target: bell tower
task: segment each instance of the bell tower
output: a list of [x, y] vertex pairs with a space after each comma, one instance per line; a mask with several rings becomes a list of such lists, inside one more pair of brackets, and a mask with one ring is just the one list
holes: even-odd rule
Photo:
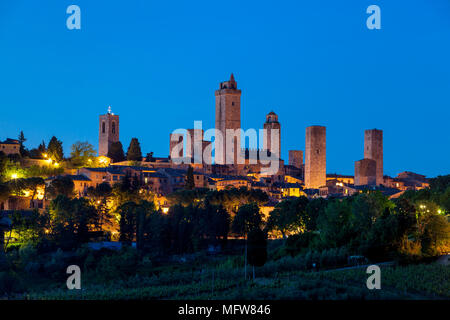
[[[280, 159], [281, 153], [281, 138], [280, 134], [281, 128], [280, 124], [278, 120], [278, 116], [272, 111], [266, 116], [266, 121], [263, 126], [264, 129], [263, 149], [269, 151], [274, 154]], [[277, 143], [279, 145], [273, 145]]]
[[111, 112], [111, 107], [108, 107], [108, 114], [100, 115], [99, 120], [99, 156], [107, 156], [109, 150], [112, 143], [119, 141], [119, 116]]

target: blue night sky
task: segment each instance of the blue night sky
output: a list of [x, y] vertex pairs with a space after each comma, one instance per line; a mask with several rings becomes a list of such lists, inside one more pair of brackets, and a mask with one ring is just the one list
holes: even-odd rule
[[[364, 129], [384, 129], [384, 174], [393, 175], [405, 170], [432, 176], [449, 173], [450, 41], [450, 0], [385, 1], [373, 0], [336, 1], [332, 0], [288, 1], [211, 0], [173, 1], [49, 0], [42, 1], [0, 0], [0, 139], [15, 138], [22, 129], [28, 139], [26, 146], [31, 148], [54, 135], [63, 140], [66, 156], [75, 141], [88, 141], [98, 147], [98, 115], [106, 112], [108, 104], [120, 118], [120, 132], [125, 151], [132, 137], [139, 138], [143, 153], [153, 151], [157, 157], [169, 154], [169, 133], [175, 129], [193, 127], [194, 120], [202, 120], [204, 130], [214, 126], [214, 90], [233, 73], [242, 92], [241, 120], [243, 128], [261, 128], [267, 113], [273, 110], [278, 114], [282, 129], [282, 156], [287, 160], [287, 149], [305, 149], [305, 128], [310, 125], [325, 125], [327, 129], [327, 171], [331, 173], [354, 174], [354, 161], [363, 158]], [[71, 3], [81, 7], [81, 30], [67, 30], [66, 25], [66, 9]], [[381, 6], [382, 30], [368, 30], [366, 9], [371, 3]]]

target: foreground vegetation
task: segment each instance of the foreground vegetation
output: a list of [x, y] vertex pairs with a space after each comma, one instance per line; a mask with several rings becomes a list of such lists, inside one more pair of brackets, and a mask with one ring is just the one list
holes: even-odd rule
[[[98, 263], [94, 263], [92, 253], [78, 251], [77, 256], [70, 259], [84, 259], [83, 267], [82, 290], [66, 290], [63, 255], [53, 257], [46, 266], [47, 270], [46, 276], [35, 280], [31, 275], [23, 279], [9, 280], [12, 287], [9, 297], [15, 299], [176, 299], [305, 299], [309, 300], [336, 299], [450, 299], [450, 267], [434, 263], [394, 267], [388, 266], [382, 268], [382, 290], [369, 290], [366, 286], [367, 275], [364, 268], [329, 271], [325, 270], [313, 271], [309, 269], [309, 263], [304, 256], [290, 257], [269, 261], [263, 266], [256, 269], [256, 279], [244, 279], [242, 256], [213, 257], [202, 254], [191, 256], [184, 262], [171, 262], [153, 266], [149, 259], [135, 264], [136, 253], [134, 249], [127, 249], [116, 253], [96, 253], [101, 257]], [[0, 284], [5, 281], [5, 275], [0, 273]], [[19, 287], [29, 282], [30, 287]]]
[[[66, 177], [57, 177], [45, 186], [45, 197], [52, 201], [45, 210], [7, 212], [0, 215], [0, 298], [25, 299], [257, 299], [404, 299], [449, 298], [448, 267], [429, 264], [438, 256], [450, 251], [450, 175], [431, 179], [429, 188], [418, 191], [407, 191], [400, 198], [391, 200], [377, 192], [367, 191], [350, 197], [331, 199], [288, 198], [277, 204], [268, 217], [263, 216], [259, 208], [270, 200], [262, 190], [235, 189], [215, 191], [194, 188], [192, 168], [187, 171], [186, 188], [167, 196], [170, 207], [166, 213], [158, 208], [148, 185], [128, 176], [111, 187], [107, 182], [88, 189], [85, 197], [75, 196], [73, 181]], [[25, 171], [11, 179], [11, 172], [19, 172], [20, 163], [0, 155], [0, 200], [29, 193], [33, 199], [48, 172]], [[398, 266], [383, 269], [382, 290], [369, 291], [366, 287], [364, 270], [349, 270], [329, 271], [362, 263], [375, 263], [393, 261]], [[70, 265], [80, 266], [82, 273], [82, 290], [69, 291], [66, 287], [66, 268]], [[120, 251], [102, 249], [97, 251], [89, 247], [92, 242], [115, 240], [123, 247]], [[55, 152], [61, 157], [61, 144], [54, 139], [46, 150], [53, 158]], [[75, 148], [80, 162], [89, 161], [89, 151], [85, 157]]]

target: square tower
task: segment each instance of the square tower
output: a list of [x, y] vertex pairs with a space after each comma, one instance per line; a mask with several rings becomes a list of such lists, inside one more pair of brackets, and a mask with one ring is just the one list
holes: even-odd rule
[[326, 185], [326, 127], [322, 126], [311, 126], [306, 128], [305, 158], [305, 188], [310, 189], [318, 189], [318, 188]]
[[369, 130], [365, 130], [364, 149], [364, 158], [371, 159], [376, 161], [376, 185], [380, 185], [384, 183], [383, 176], [383, 131], [376, 129]]
[[[227, 129], [237, 130], [241, 128], [240, 113], [240, 102], [241, 90], [237, 89], [237, 84], [232, 73], [229, 81], [221, 82], [219, 90], [215, 90], [215, 111], [216, 115], [215, 120], [215, 129], [221, 132], [223, 139], [222, 144], [215, 142], [215, 164], [226, 164], [227, 154], [226, 137]], [[236, 160], [241, 148], [240, 134], [234, 138], [234, 144], [233, 148], [234, 152], [234, 163], [237, 164]]]
[[202, 163], [203, 147], [203, 142], [204, 130], [200, 129], [187, 129], [186, 146], [186, 154], [185, 156], [195, 163]]
[[[172, 161], [179, 161], [184, 156], [183, 152], [184, 136], [182, 133], [171, 133], [170, 136], [170, 145], [169, 143], [170, 149], [169, 154]], [[178, 150], [175, 150], [175, 146], [182, 144], [178, 148]]]
[[355, 168], [354, 185], [357, 186], [376, 185], [376, 161], [371, 159], [363, 159], [355, 162]]
[[293, 166], [297, 168], [301, 168], [303, 164], [303, 151], [301, 150], [289, 150], [289, 165]]
[[109, 106], [108, 113], [104, 115], [100, 115], [99, 120], [99, 156], [107, 156], [112, 143], [119, 141], [119, 116], [111, 113], [111, 109]]

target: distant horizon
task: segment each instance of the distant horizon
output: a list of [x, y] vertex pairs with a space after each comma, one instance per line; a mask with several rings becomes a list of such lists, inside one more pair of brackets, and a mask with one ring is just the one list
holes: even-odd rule
[[[108, 105], [120, 118], [120, 139], [126, 152], [132, 136], [138, 138], [144, 155], [153, 151], [155, 156], [169, 156], [169, 133], [178, 128], [192, 128], [195, 120], [201, 120], [205, 129], [215, 127], [214, 91], [233, 73], [241, 91], [241, 122], [243, 129], [262, 128], [267, 113], [274, 110], [281, 124], [281, 157], [288, 163], [288, 150], [305, 150], [305, 128], [314, 124], [327, 126], [327, 172], [354, 176], [354, 162], [363, 159], [364, 130], [376, 128], [384, 131], [384, 174], [394, 177], [400, 172], [409, 171], [431, 177], [450, 173], [450, 137], [448, 133], [450, 72], [450, 38], [450, 1], [413, 0], [407, 4], [378, 0], [382, 16], [382, 30], [368, 30], [366, 9], [373, 1], [302, 3], [292, 0], [285, 0], [275, 6], [269, 1], [229, 1], [225, 4], [203, 0], [192, 3], [177, 1], [169, 3], [135, 0], [123, 5], [103, 0], [94, 1], [78, 0], [74, 3], [49, 1], [30, 3], [7, 1], [0, 2], [0, 69], [0, 140], [15, 138], [23, 131], [27, 140], [24, 145], [30, 149], [55, 136], [62, 141], [65, 155], [69, 157], [71, 145], [77, 141], [88, 141], [98, 150], [98, 116], [107, 112]], [[71, 3], [81, 7], [81, 30], [68, 30], [66, 9]]]

